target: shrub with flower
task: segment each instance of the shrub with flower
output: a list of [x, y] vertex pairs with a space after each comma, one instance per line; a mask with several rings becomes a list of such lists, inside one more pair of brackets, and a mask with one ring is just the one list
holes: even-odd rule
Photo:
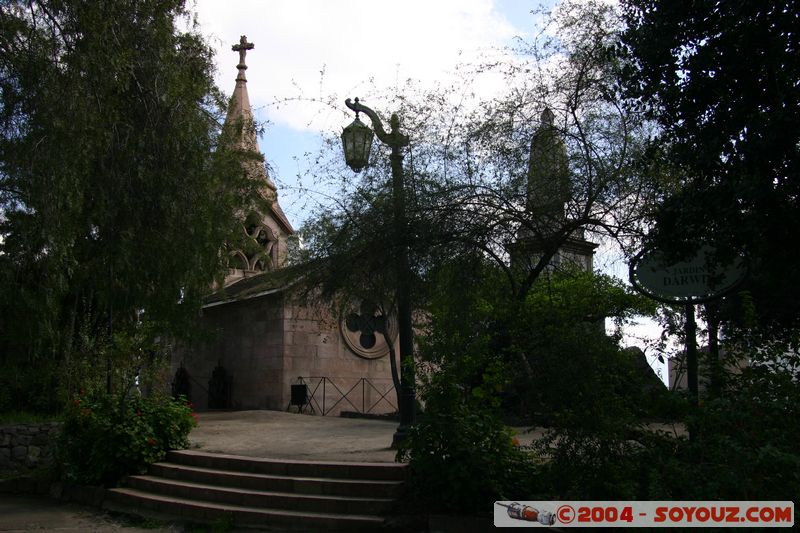
[[144, 472], [149, 464], [164, 459], [167, 450], [187, 448], [188, 444], [188, 434], [197, 424], [196, 416], [187, 402], [183, 399], [177, 400], [161, 395], [142, 397], [137, 394], [129, 395], [110, 395], [97, 393], [89, 395], [80, 395], [69, 402], [64, 414], [64, 421], [59, 444], [60, 465], [65, 479], [79, 483], [113, 485], [124, 476]]

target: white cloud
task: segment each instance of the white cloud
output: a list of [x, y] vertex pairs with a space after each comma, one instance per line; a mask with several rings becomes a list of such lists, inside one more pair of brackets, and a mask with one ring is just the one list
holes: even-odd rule
[[[247, 56], [250, 100], [256, 108], [277, 100], [300, 96], [325, 96], [334, 93], [344, 96], [359, 96], [352, 92], [371, 77], [377, 87], [391, 87], [407, 78], [415, 78], [429, 85], [441, 79], [458, 63], [475, 58], [478, 54], [503, 45], [524, 32], [506, 19], [491, 0], [406, 0], [402, 2], [367, 0], [330, 1], [320, 0], [285, 0], [277, 1], [238, 0], [232, 1], [198, 0], [195, 5], [202, 31], [217, 49], [218, 83], [226, 92], [233, 89], [238, 57], [230, 48], [244, 34], [256, 46]], [[306, 105], [269, 109], [268, 119], [304, 130], [318, 111]], [[527, 30], [530, 20], [518, 21]], [[325, 127], [315, 122], [314, 128]]]

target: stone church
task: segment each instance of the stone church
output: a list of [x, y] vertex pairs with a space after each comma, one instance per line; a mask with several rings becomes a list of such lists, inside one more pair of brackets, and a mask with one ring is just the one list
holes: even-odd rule
[[[225, 125], [243, 128], [239, 149], [250, 154], [244, 170], [261, 182], [265, 209], [243, 213], [241, 244], [229, 247], [230, 265], [224, 285], [206, 299], [199, 326], [208, 338], [181, 350], [172, 359], [173, 389], [187, 394], [198, 409], [219, 408], [284, 410], [288, 408], [310, 410], [320, 414], [337, 414], [344, 411], [378, 414], [396, 411], [396, 397], [392, 383], [387, 345], [381, 336], [358, 330], [363, 320], [338, 320], [329, 310], [304, 305], [293, 298], [289, 289], [294, 277], [284, 268], [295, 231], [280, 206], [277, 188], [269, 176], [257, 143], [246, 79], [246, 52], [254, 46], [243, 37], [232, 49], [239, 52], [238, 74]], [[292, 405], [293, 385], [296, 397]], [[304, 403], [297, 395], [306, 395]]]
[[[239, 148], [252, 156], [245, 165], [245, 171], [264, 184], [261, 192], [267, 208], [242, 214], [241, 245], [228, 247], [231, 263], [223, 286], [206, 298], [199, 327], [210, 338], [177, 352], [172, 361], [173, 392], [187, 394], [198, 409], [229, 408], [237, 409], [312, 410], [318, 414], [339, 414], [345, 411], [380, 414], [397, 411], [397, 398], [392, 382], [388, 347], [384, 339], [369, 328], [373, 312], [363, 309], [353, 309], [341, 316], [329, 309], [305, 305], [292, 296], [291, 285], [298, 272], [285, 266], [295, 231], [280, 206], [277, 188], [268, 173], [258, 146], [247, 88], [245, 53], [254, 47], [243, 37], [233, 50], [239, 52], [238, 74], [226, 121], [227, 126], [243, 127]], [[566, 166], [566, 152], [563, 162], [541, 160], [559, 156], [564, 149], [552, 126], [552, 113], [545, 111], [542, 124], [532, 140], [528, 198], [529, 209], [542, 210], [542, 218], [563, 216], [569, 190], [542, 169]], [[582, 233], [573, 235], [552, 262], [571, 262], [590, 272], [595, 244], [586, 241]], [[542, 251], [538, 236], [519, 234], [514, 254], [529, 260]], [[396, 325], [390, 324], [388, 333], [396, 338]]]

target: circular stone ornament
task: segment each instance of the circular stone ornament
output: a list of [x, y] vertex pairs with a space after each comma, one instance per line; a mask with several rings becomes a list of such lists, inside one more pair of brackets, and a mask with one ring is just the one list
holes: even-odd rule
[[393, 343], [396, 339], [398, 332], [396, 320], [393, 315], [386, 316], [380, 313], [378, 307], [365, 301], [359, 306], [353, 306], [343, 312], [339, 324], [341, 335], [349, 349], [357, 356], [366, 359], [377, 359], [386, 356], [389, 352], [389, 348], [382, 333], [384, 329]]

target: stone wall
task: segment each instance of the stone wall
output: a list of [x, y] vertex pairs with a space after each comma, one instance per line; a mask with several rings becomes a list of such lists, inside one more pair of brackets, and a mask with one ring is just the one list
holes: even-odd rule
[[191, 377], [191, 392], [190, 399], [196, 409], [204, 410], [209, 407], [209, 396], [208, 385], [215, 367], [220, 364], [231, 378], [231, 409], [279, 409], [283, 398], [281, 388], [283, 340], [283, 296], [277, 293], [259, 298], [237, 302], [233, 302], [204, 309], [200, 325], [208, 339], [183, 350], [172, 362], [173, 375], [182, 363]]
[[182, 363], [191, 377], [191, 401], [198, 410], [208, 409], [208, 383], [215, 366], [222, 365], [232, 380], [231, 408], [285, 410], [289, 405], [292, 385], [298, 383], [298, 377], [304, 377], [315, 402], [315, 412], [321, 411], [324, 404], [326, 414], [336, 416], [342, 411], [368, 411], [372, 414], [394, 412], [396, 399], [392, 383], [388, 357], [369, 359], [359, 357], [347, 347], [341, 335], [338, 322], [326, 306], [308, 306], [289, 301], [285, 295], [279, 292], [251, 299], [204, 308], [200, 327], [211, 340], [183, 349], [172, 361], [173, 376]]
[[291, 385], [298, 383], [298, 378], [304, 378], [314, 411], [318, 414], [324, 409], [327, 416], [337, 416], [343, 411], [358, 412], [367, 411], [371, 414], [385, 414], [396, 410], [396, 394], [393, 387], [388, 356], [371, 359], [361, 358], [348, 348], [341, 335], [338, 322], [328, 308], [320, 307], [311, 308], [301, 305], [288, 303], [284, 312], [285, 321], [283, 369], [283, 410], [289, 404]]
[[60, 424], [56, 422], [49, 423], [16, 425], [0, 425], [0, 471], [17, 470], [27, 470], [42, 466], [49, 466], [52, 462], [57, 434]]

